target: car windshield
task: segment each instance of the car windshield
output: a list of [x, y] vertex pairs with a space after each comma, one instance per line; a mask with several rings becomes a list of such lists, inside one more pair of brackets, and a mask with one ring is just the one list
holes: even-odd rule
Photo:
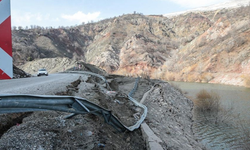
[[39, 69], [39, 71], [46, 71], [46, 69]]

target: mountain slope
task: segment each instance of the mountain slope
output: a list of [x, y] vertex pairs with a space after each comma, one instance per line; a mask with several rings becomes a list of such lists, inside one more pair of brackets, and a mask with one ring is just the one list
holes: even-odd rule
[[155, 78], [159, 78], [169, 80], [195, 82], [204, 82], [221, 83], [239, 85], [243, 85], [248, 82], [250, 70], [250, 52], [249, 48], [250, 38], [250, 6], [231, 9], [227, 9], [187, 13], [170, 18], [156, 15], [147, 16], [140, 14], [128, 14], [94, 23], [90, 23], [83, 25], [69, 28], [49, 29], [44, 29], [40, 27], [26, 30], [13, 30], [14, 63], [19, 66], [29, 61], [33, 62], [34, 60], [44, 58], [67, 57], [74, 60], [81, 60], [98, 66], [108, 71], [106, 72], [127, 75], [146, 75]]

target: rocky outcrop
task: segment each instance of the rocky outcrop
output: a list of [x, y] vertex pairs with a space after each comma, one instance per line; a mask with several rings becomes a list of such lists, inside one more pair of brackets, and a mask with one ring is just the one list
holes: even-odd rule
[[29, 74], [28, 74], [14, 65], [13, 66], [13, 78], [24, 78], [32, 76]]

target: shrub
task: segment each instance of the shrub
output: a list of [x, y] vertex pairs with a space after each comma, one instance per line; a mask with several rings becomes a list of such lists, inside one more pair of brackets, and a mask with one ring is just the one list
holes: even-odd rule
[[209, 123], [220, 124], [233, 127], [234, 128], [238, 131], [239, 135], [239, 138], [238, 136], [236, 137], [240, 140], [236, 140], [234, 144], [243, 150], [248, 150], [250, 146], [250, 140], [249, 142], [250, 134], [249, 122], [245, 122], [244, 120], [241, 120], [239, 116], [236, 116], [232, 113], [233, 107], [224, 109], [221, 106], [220, 102], [220, 98], [217, 93], [212, 92], [208, 92], [205, 90], [201, 90], [196, 96], [196, 100], [194, 100], [195, 108], [195, 109], [199, 114], [204, 115], [205, 120], [203, 121], [209, 121]]
[[218, 112], [220, 109], [220, 100], [219, 102], [220, 98], [219, 95], [217, 93], [211, 92], [210, 93], [205, 90], [201, 90], [196, 96], [196, 100], [194, 100], [195, 108], [196, 110], [204, 112]]
[[245, 85], [248, 87], [250, 87], [250, 77], [246, 78], [245, 79]]
[[207, 83], [213, 79], [213, 77], [211, 73], [205, 72], [207, 73], [202, 73], [199, 78], [201, 82], [206, 83]]
[[143, 72], [138, 76], [144, 79], [150, 79], [150, 76], [148, 72]]
[[188, 74], [186, 77], [186, 82], [195, 82], [197, 79], [196, 75], [194, 74]]
[[33, 59], [30, 55], [27, 59], [27, 61], [32, 61]]
[[199, 44], [198, 42], [198, 47], [202, 47], [202, 46], [206, 45], [207, 41], [206, 42], [206, 37], [202, 37], [200, 40]]
[[244, 84], [246, 87], [250, 87], [250, 76], [245, 75], [243, 76], [242, 76], [244, 80]]
[[161, 75], [161, 79], [168, 81], [175, 81], [175, 74], [172, 72], [166, 71], [168, 72], [163, 72]]

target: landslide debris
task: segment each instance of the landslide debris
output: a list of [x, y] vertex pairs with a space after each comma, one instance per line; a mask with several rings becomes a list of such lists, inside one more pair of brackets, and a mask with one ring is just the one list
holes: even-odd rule
[[26, 72], [21, 69], [20, 69], [14, 65], [13, 66], [13, 78], [24, 78], [32, 76], [31, 75], [26, 73]]
[[18, 125], [22, 123], [23, 118], [27, 117], [27, 116], [31, 114], [29, 113], [14, 113], [12, 114], [1, 114], [0, 117], [0, 137], [13, 126], [14, 126]]
[[11, 149], [15, 150], [20, 149], [35, 149], [50, 150], [73, 149], [84, 149], [88, 150], [103, 149], [134, 149], [138, 150], [145, 149], [145, 145], [141, 136], [140, 129], [133, 132], [121, 133], [116, 132], [113, 128], [105, 123], [102, 119], [92, 115], [78, 115], [70, 119], [62, 119], [67, 113], [58, 112], [54, 111], [47, 111], [45, 112], [35, 112], [30, 116], [24, 119], [22, 124], [13, 127], [1, 137], [0, 142], [0, 150], [7, 150]]
[[[103, 108], [111, 111], [113, 115], [115, 115], [124, 125], [128, 127], [133, 125], [139, 120], [141, 115], [142, 115], [143, 111], [140, 107], [136, 106], [133, 102], [129, 100], [127, 91], [124, 89], [119, 89], [119, 87], [111, 89], [106, 86], [103, 81], [96, 77], [90, 76], [88, 76], [88, 77], [84, 79], [81, 77], [77, 80], [71, 83], [71, 85], [67, 86], [67, 90], [68, 91], [59, 93], [57, 94], [77, 96], [85, 98], [91, 102], [100, 106]], [[107, 84], [114, 88], [113, 84], [117, 81], [109, 80]], [[129, 88], [133, 89], [134, 85], [130, 87], [128, 85], [128, 89]], [[130, 82], [135, 82], [135, 78], [134, 81], [130, 79]], [[110, 84], [108, 83], [113, 82]]]

